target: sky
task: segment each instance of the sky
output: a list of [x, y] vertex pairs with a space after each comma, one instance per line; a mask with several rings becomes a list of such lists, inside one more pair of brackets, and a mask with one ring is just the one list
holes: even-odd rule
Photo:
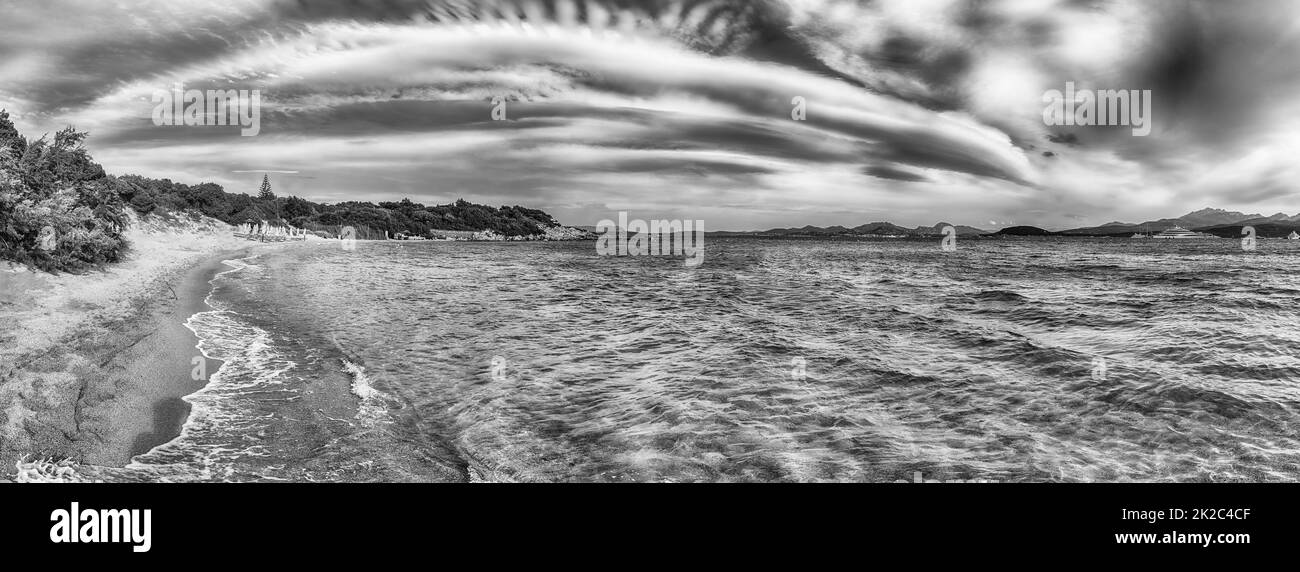
[[[71, 126], [90, 132], [87, 147], [108, 172], [222, 184], [228, 191], [255, 194], [265, 171], [278, 192], [324, 202], [399, 199], [438, 205], [456, 200], [542, 208], [568, 225], [592, 225], [626, 210], [631, 218], [704, 220], [709, 231], [862, 224], [885, 219], [908, 227], [946, 222], [991, 229], [1024, 224], [1054, 229], [1163, 218], [1211, 206], [1263, 215], [1300, 210], [1300, 1], [919, 0], [651, 1], [613, 0], [362, 1], [250, 0], [0, 0], [0, 104], [29, 137]], [[260, 90], [260, 132], [244, 138], [237, 127], [155, 125], [155, 94], [181, 83], [187, 88]], [[1151, 134], [1138, 138], [1130, 127], [1046, 125], [1044, 95], [1069, 83], [1081, 90], [1151, 90]]]

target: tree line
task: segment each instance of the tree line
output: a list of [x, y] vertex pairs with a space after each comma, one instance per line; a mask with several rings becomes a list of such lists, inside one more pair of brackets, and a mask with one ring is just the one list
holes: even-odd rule
[[313, 230], [322, 235], [333, 235], [340, 227], [351, 226], [390, 234], [427, 235], [435, 230], [466, 231], [492, 231], [508, 237], [536, 235], [559, 222], [544, 211], [517, 206], [490, 207], [461, 200], [446, 205], [426, 206], [406, 199], [396, 202], [350, 202], [323, 204], [296, 197], [276, 197], [265, 177], [257, 196], [228, 192], [218, 183], [188, 184], [134, 175], [111, 176], [91, 158], [84, 146], [87, 134], [69, 127], [50, 137], [28, 140], [18, 132], [6, 111], [0, 111], [0, 259], [25, 263], [46, 271], [79, 270], [121, 260], [128, 246], [123, 234], [128, 223], [127, 208], [140, 214], [199, 213], [233, 225], [262, 220]]

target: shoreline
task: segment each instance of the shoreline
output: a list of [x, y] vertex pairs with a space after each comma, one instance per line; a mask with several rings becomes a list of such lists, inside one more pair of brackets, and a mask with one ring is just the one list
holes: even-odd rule
[[[212, 310], [205, 301], [214, 286], [210, 283], [217, 274], [229, 269], [222, 261], [247, 257], [251, 248], [224, 252], [206, 258], [187, 269], [171, 283], [177, 297], [168, 308], [161, 308], [146, 318], [152, 332], [138, 344], [117, 355], [112, 365], [121, 368], [112, 375], [118, 386], [130, 388], [127, 395], [119, 395], [107, 416], [113, 427], [124, 433], [121, 439], [112, 440], [86, 460], [92, 464], [122, 466], [132, 458], [177, 437], [190, 412], [190, 405], [183, 398], [202, 389], [210, 377], [224, 362], [206, 357], [198, 349], [199, 337], [184, 324], [195, 314]], [[202, 360], [202, 377], [195, 379], [196, 359]]]
[[[250, 243], [233, 237], [229, 228], [214, 221], [193, 223], [182, 228], [142, 220], [132, 224], [132, 254], [123, 262], [82, 274], [44, 274], [20, 266], [0, 264], [0, 480], [14, 478], [19, 463], [48, 459], [123, 468], [132, 457], [178, 437], [191, 408], [183, 398], [203, 388], [222, 362], [206, 358], [197, 348], [198, 336], [185, 325], [191, 315], [212, 309], [206, 303], [215, 275], [230, 268], [221, 262], [244, 257], [277, 244]], [[192, 379], [197, 357], [204, 360], [203, 379]]]

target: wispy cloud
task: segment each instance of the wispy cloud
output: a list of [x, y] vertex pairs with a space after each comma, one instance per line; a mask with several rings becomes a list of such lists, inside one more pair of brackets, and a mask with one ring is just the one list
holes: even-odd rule
[[[0, 6], [0, 100], [27, 130], [48, 131], [70, 123], [92, 132], [91, 149], [110, 171], [218, 182], [235, 191], [254, 191], [262, 173], [294, 175], [277, 189], [321, 200], [412, 198], [430, 202], [457, 198], [527, 204], [556, 211], [565, 221], [580, 225], [632, 207], [715, 219], [714, 228], [856, 223], [886, 214], [905, 224], [1007, 220], [1049, 226], [1158, 215], [1210, 205], [1285, 211], [1298, 175], [1289, 159], [1298, 143], [1300, 105], [1284, 96], [1300, 84], [1294, 5], [1263, 2], [1258, 17], [1206, 2], [939, 1], [845, 0], [627, 2], [614, 0], [312, 2], [249, 0], [216, 4], [194, 1], [56, 2]], [[1047, 128], [1041, 121], [1041, 94], [1068, 81], [1100, 88], [1153, 89], [1157, 130], [1148, 138], [1122, 137], [1116, 130]], [[150, 95], [177, 82], [190, 87], [259, 89], [263, 92], [262, 135], [243, 139], [234, 130], [154, 127]], [[492, 121], [493, 97], [504, 97], [508, 121]], [[807, 121], [790, 118], [795, 96], [807, 100]]]

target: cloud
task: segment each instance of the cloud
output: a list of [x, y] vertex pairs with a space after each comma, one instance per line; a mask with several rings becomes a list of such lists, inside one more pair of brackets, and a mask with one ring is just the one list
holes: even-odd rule
[[924, 175], [910, 171], [908, 171], [887, 165], [877, 165], [864, 168], [864, 172], [868, 175], [879, 178], [908, 182], [929, 181]]
[[[1248, 12], [1206, 1], [1125, 2], [912, 0], [664, 1], [597, 0], [385, 1], [308, 2], [296, 0], [89, 2], [58, 1], [0, 6], [0, 104], [16, 114], [21, 128], [38, 134], [70, 123], [91, 131], [90, 148], [110, 171], [214, 181], [240, 191], [254, 172], [298, 171], [303, 177], [289, 191], [320, 200], [408, 196], [426, 201], [477, 198], [556, 208], [586, 225], [599, 208], [638, 205], [709, 212], [716, 228], [747, 224], [855, 224], [854, 212], [911, 224], [1012, 219], [1028, 224], [1066, 224], [1066, 214], [1104, 219], [1164, 216], [1202, 206], [1273, 205], [1289, 199], [1298, 176], [1286, 160], [1298, 142], [1300, 105], [1283, 96], [1298, 88], [1296, 7], [1278, 0]], [[1154, 90], [1157, 128], [1150, 138], [1127, 137], [1122, 130], [1046, 127], [1042, 122], [1042, 93], [1070, 81], [1085, 87]], [[260, 89], [263, 95], [261, 136], [241, 139], [237, 129], [156, 127], [150, 122], [151, 93], [183, 81], [188, 88]], [[493, 121], [493, 97], [504, 97], [508, 121]], [[795, 96], [807, 101], [806, 122], [791, 119]]]

